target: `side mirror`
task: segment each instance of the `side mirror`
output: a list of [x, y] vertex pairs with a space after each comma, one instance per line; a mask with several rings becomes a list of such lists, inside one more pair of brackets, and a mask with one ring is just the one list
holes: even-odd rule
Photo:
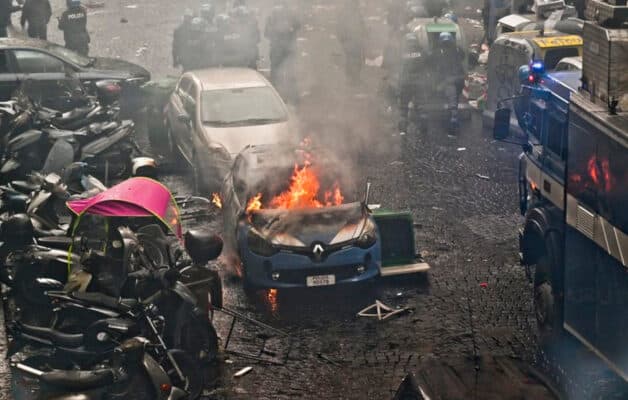
[[510, 133], [510, 120], [511, 110], [507, 108], [498, 108], [495, 113], [493, 131], [493, 138], [497, 140], [502, 140], [508, 137]]
[[191, 118], [186, 114], [180, 114], [179, 116], [178, 114], [177, 120], [181, 123], [187, 125], [185, 126], [190, 126], [191, 124]]
[[223, 248], [223, 240], [218, 236], [202, 230], [191, 230], [185, 233], [184, 240], [185, 248], [188, 253], [195, 264], [202, 265], [219, 257]]
[[475, 67], [478, 65], [479, 59], [479, 53], [476, 51], [470, 51], [468, 54], [467, 59], [468, 65], [471, 67]]

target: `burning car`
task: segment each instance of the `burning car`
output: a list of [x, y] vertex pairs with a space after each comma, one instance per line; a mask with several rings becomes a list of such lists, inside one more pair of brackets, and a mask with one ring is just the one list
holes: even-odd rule
[[224, 183], [220, 200], [224, 215], [225, 241], [228, 248], [240, 261], [239, 271], [248, 286], [259, 288], [289, 288], [323, 286], [360, 282], [379, 276], [381, 264], [381, 248], [378, 229], [370, 210], [364, 203], [349, 200], [346, 182], [330, 160], [314, 159], [309, 152], [285, 147], [263, 145], [246, 147], [237, 157]]

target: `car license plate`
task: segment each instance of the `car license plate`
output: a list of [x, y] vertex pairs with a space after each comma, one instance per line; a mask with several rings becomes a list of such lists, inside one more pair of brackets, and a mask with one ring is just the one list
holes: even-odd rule
[[335, 275], [319, 275], [317, 276], [308, 276], [306, 279], [306, 284], [308, 287], [323, 286], [334, 285], [335, 283]]

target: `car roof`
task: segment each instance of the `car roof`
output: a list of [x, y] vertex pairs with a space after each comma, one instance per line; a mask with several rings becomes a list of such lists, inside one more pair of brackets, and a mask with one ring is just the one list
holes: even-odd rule
[[22, 48], [27, 47], [31, 48], [44, 49], [44, 50], [50, 45], [56, 45], [58, 44], [42, 40], [29, 38], [18, 38], [12, 37], [10, 38], [0, 38], [0, 49], [17, 48]]
[[256, 87], [263, 87], [270, 86], [269, 82], [258, 72], [254, 70], [245, 68], [208, 68], [210, 69], [195, 70], [187, 72], [184, 76], [192, 76], [200, 85], [202, 91], [206, 91], [226, 89], [232, 89]]

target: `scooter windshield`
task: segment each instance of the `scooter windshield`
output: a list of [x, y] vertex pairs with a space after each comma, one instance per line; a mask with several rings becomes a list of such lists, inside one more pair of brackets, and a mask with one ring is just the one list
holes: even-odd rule
[[44, 176], [53, 172], [61, 176], [66, 166], [70, 165], [74, 160], [74, 148], [70, 143], [64, 140], [57, 140], [52, 147], [49, 152], [43, 167], [42, 172]]

